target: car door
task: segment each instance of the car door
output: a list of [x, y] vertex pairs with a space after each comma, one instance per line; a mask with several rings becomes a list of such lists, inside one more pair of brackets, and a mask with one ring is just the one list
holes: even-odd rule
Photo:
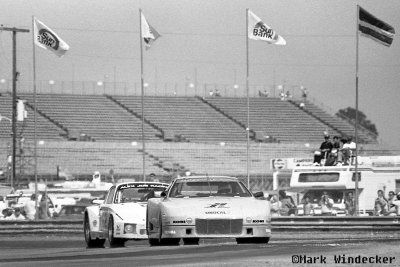
[[100, 206], [99, 217], [100, 215], [100, 231], [104, 231], [103, 232], [107, 231], [109, 214], [110, 214], [110, 210], [111, 206], [113, 203], [115, 192], [116, 187], [114, 186], [110, 188], [110, 189], [103, 204], [101, 205]]

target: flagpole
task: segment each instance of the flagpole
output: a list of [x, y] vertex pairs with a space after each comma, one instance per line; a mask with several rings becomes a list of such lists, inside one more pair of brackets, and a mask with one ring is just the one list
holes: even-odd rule
[[37, 166], [37, 117], [36, 115], [37, 111], [36, 86], [36, 60], [35, 33], [35, 24], [34, 26], [35, 21], [35, 17], [33, 15], [32, 17], [32, 34], [33, 56], [33, 92], [34, 114], [34, 167], [35, 189], [35, 208], [36, 210], [35, 215], [35, 219], [38, 219], [38, 214], [37, 210], [38, 202], [38, 187]]
[[355, 151], [355, 215], [359, 215], [359, 211], [358, 190], [359, 185], [358, 176], [358, 93], [359, 79], [358, 75], [359, 67], [359, 35], [358, 31], [359, 25], [359, 5], [357, 4], [357, 11], [356, 18], [357, 16], [356, 35], [356, 80], [355, 103], [356, 112], [355, 117], [355, 142], [356, 146]]
[[141, 72], [141, 77], [140, 75], [141, 83], [141, 106], [142, 126], [142, 143], [143, 169], [143, 181], [146, 181], [145, 170], [145, 143], [144, 124], [144, 91], [143, 72], [143, 59], [142, 30], [142, 9], [139, 9], [140, 31], [140, 52]]
[[249, 24], [248, 19], [248, 14], [249, 8], [247, 8], [246, 11], [246, 32], [245, 36], [246, 40], [246, 86], [247, 106], [247, 126], [246, 130], [247, 136], [247, 186], [250, 190], [250, 184], [249, 163], [249, 143], [250, 135], [249, 137], [250, 132], [250, 128], [249, 123], [250, 119], [250, 115], [249, 94], [249, 50], [248, 45], [249, 47], [248, 34], [248, 28]]

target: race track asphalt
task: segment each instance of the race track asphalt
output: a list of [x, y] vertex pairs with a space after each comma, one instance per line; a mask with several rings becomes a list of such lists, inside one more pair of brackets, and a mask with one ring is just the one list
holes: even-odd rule
[[[379, 235], [375, 234], [358, 235], [340, 234], [320, 234], [316, 235], [311, 233], [294, 234], [289, 235], [280, 234], [271, 239], [270, 244], [251, 244], [237, 245], [234, 239], [201, 240], [199, 246], [190, 246], [150, 247], [146, 240], [140, 241], [128, 241], [124, 248], [109, 248], [107, 242], [105, 248], [87, 249], [83, 237], [77, 236], [35, 236], [23, 237], [15, 236], [1, 237], [0, 248], [0, 266], [55, 266], [59, 267], [74, 266], [96, 267], [103, 266], [242, 266], [280, 266], [284, 267], [293, 266], [305, 266], [308, 260], [309, 266], [400, 266], [400, 238], [399, 233]], [[368, 262], [352, 265], [342, 263], [336, 264], [334, 259], [344, 255], [357, 261], [364, 259]], [[388, 263], [381, 263], [386, 259]]]

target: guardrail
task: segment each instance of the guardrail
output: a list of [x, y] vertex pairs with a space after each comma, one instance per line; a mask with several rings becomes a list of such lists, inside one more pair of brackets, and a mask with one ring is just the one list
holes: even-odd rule
[[[301, 216], [290, 217], [272, 217], [272, 232], [297, 232], [301, 231], [310, 232], [327, 232], [331, 231], [348, 232], [365, 232], [400, 231], [400, 216], [382, 217], [347, 217], [325, 216], [299, 217]], [[48, 220], [26, 221], [0, 221], [0, 222], [0, 235], [34, 235], [39, 234], [70, 235], [83, 234], [83, 220]]]

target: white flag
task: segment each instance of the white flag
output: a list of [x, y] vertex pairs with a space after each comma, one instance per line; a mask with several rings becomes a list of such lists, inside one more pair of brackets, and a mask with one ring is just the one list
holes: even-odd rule
[[43, 23], [37, 19], [35, 17], [34, 19], [34, 41], [36, 45], [47, 50], [54, 52], [57, 56], [62, 57], [69, 49], [69, 45], [65, 42], [53, 31]]
[[286, 45], [286, 41], [271, 28], [263, 22], [262, 22], [260, 18], [255, 15], [254, 13], [249, 10], [248, 11], [248, 38], [255, 40], [262, 40], [272, 44], [281, 45]]
[[142, 12], [141, 15], [141, 22], [142, 34], [142, 38], [145, 43], [146, 47], [146, 49], [149, 49], [151, 45], [155, 40], [161, 36], [152, 26], [148, 24]]

